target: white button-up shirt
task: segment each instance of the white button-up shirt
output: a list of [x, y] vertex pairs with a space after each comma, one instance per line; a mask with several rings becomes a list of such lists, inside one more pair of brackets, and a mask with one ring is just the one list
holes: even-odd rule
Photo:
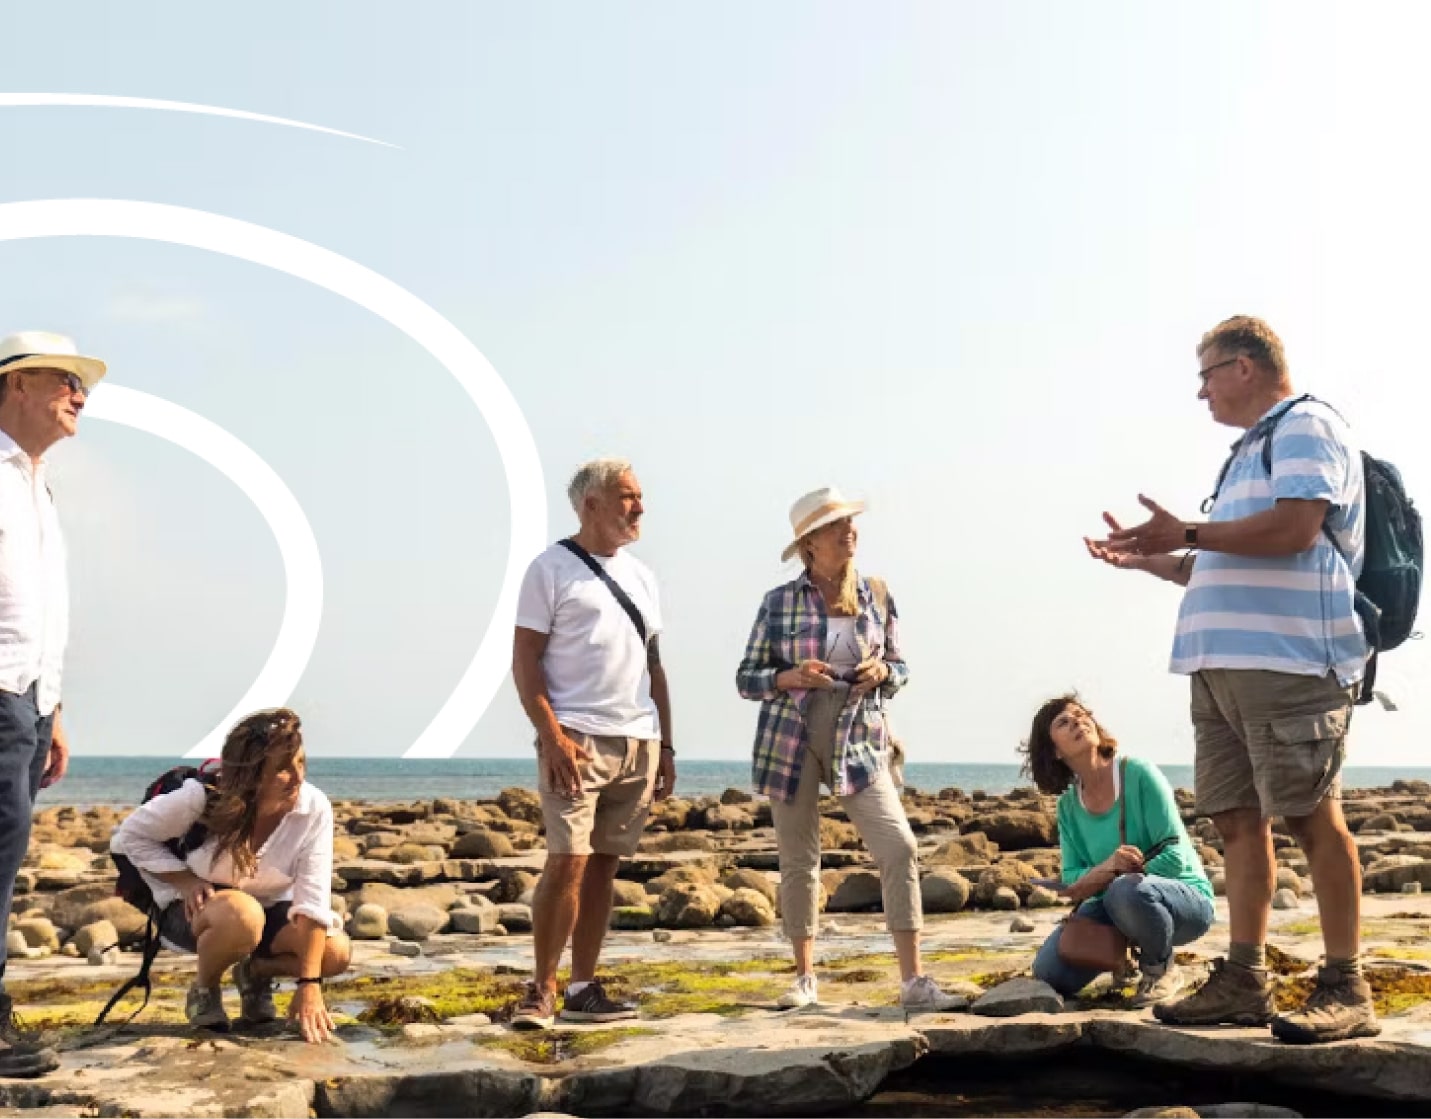
[[63, 657], [68, 635], [68, 596], [65, 548], [55, 507], [46, 486], [44, 461], [36, 465], [9, 435], [0, 430], [0, 690], [22, 695], [38, 680], [37, 703], [40, 716], [48, 715], [60, 700]]
[[203, 813], [207, 798], [204, 784], [191, 778], [176, 790], [144, 802], [121, 823], [111, 839], [110, 851], [125, 855], [139, 869], [161, 909], [182, 897], [179, 890], [154, 875], [188, 870], [211, 883], [237, 888], [251, 895], [266, 908], [281, 901], [290, 901], [289, 920], [303, 914], [334, 931], [342, 924], [331, 906], [334, 820], [330, 801], [319, 789], [304, 781], [294, 808], [286, 814], [262, 848], [256, 852], [257, 865], [251, 877], [237, 877], [228, 855], [217, 856], [217, 840], [211, 837], [181, 862], [164, 842], [184, 836]]

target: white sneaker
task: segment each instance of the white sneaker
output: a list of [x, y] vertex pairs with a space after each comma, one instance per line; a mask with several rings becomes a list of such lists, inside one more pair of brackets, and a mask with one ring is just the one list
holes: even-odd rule
[[967, 1008], [969, 1000], [964, 997], [943, 992], [929, 975], [920, 975], [904, 983], [901, 989], [901, 1004], [906, 1011], [921, 1012], [955, 1011]]
[[798, 975], [792, 988], [779, 997], [777, 1004], [781, 1009], [796, 1009], [816, 1005], [818, 1001], [817, 981], [813, 974]]
[[1140, 1008], [1171, 1000], [1182, 991], [1186, 984], [1183, 972], [1177, 964], [1169, 962], [1161, 972], [1144, 971], [1135, 993], [1128, 1001], [1129, 1007]]

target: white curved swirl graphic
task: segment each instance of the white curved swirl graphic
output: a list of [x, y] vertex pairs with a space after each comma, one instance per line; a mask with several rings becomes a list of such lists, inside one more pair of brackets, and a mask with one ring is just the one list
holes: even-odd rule
[[201, 104], [157, 99], [89, 94], [0, 92], [0, 107], [88, 107], [142, 109], [199, 114], [293, 127], [392, 148], [397, 145], [361, 135], [290, 119]]
[[[505, 469], [511, 513], [511, 529], [505, 573], [492, 619], [455, 691], [403, 756], [417, 758], [450, 758], [473, 728], [505, 678], [509, 664], [510, 636], [524, 564], [546, 543], [546, 506], [540, 461], [532, 434], [513, 396], [484, 356], [453, 324], [399, 285], [345, 257], [287, 234], [217, 214], [160, 203], [106, 199], [50, 199], [0, 204], [0, 241], [65, 236], [127, 237], [183, 245], [250, 261], [308, 281], [371, 311], [413, 339], [449, 370], [472, 399], [491, 430]], [[296, 628], [288, 622], [296, 597], [322, 591], [319, 587], [290, 587], [279, 639], [292, 642]], [[269, 663], [288, 664], [291, 657], [305, 664], [309, 650], [300, 650], [295, 644], [276, 646]], [[145, 419], [147, 405], [133, 397], [127, 406], [131, 418]], [[259, 707], [285, 703], [289, 695], [259, 695]], [[161, 426], [173, 418], [149, 411], [150, 420]], [[248, 479], [252, 486], [263, 486], [257, 476]], [[253, 464], [236, 461], [240, 472]], [[202, 754], [202, 743], [188, 755]]]
[[278, 705], [295, 689], [312, 654], [319, 633], [323, 600], [323, 576], [318, 544], [300, 504], [275, 471], [259, 455], [219, 425], [170, 401], [107, 381], [97, 387], [87, 403], [84, 415], [126, 425], [173, 442], [216, 467], [239, 486], [264, 516], [278, 542], [286, 579], [286, 597], [281, 625], [273, 649], [255, 681], [227, 715], [190, 751], [191, 756], [212, 757], [220, 752], [228, 727], [253, 709]]

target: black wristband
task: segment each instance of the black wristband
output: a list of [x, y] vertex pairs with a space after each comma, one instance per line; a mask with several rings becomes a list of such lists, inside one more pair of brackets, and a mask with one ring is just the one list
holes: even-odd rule
[[659, 747], [661, 751], [668, 752], [674, 757], [676, 753], [673, 746], [667, 744], [663, 744]]
[[300, 977], [296, 979], [296, 985], [313, 984], [321, 986], [322, 984], [322, 977]]

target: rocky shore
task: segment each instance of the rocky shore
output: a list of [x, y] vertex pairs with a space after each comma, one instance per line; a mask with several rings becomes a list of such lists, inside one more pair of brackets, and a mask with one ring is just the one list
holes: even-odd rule
[[[1400, 781], [1390, 788], [1348, 792], [1346, 806], [1367, 873], [1367, 949], [1387, 1030], [1383, 1038], [1314, 1050], [1280, 1046], [1258, 1031], [1172, 1031], [1126, 1008], [1106, 984], [1068, 1006], [1025, 977], [1034, 951], [1065, 907], [1032, 880], [1059, 872], [1053, 801], [1027, 788], [996, 797], [962, 790], [906, 791], [907, 812], [920, 842], [930, 971], [970, 999], [972, 1012], [906, 1021], [895, 1005], [894, 964], [879, 922], [879, 879], [836, 800], [824, 803], [822, 1007], [790, 1015], [773, 1006], [791, 976], [786, 946], [777, 933], [777, 861], [767, 805], [740, 791], [659, 805], [637, 856], [622, 863], [608, 962], [611, 984], [641, 1002], [642, 1020], [612, 1029], [563, 1028], [544, 1035], [513, 1035], [500, 1024], [530, 965], [530, 896], [544, 857], [536, 795], [513, 788], [486, 802], [449, 799], [403, 804], [337, 803], [334, 892], [356, 945], [354, 972], [328, 990], [342, 1023], [341, 1041], [315, 1050], [279, 1030], [200, 1041], [182, 1022], [182, 997], [190, 965], [163, 953], [153, 1002], [138, 1020], [124, 1029], [86, 1028], [114, 987], [136, 969], [145, 918], [115, 897], [107, 841], [121, 814], [107, 807], [39, 811], [11, 922], [8, 985], [24, 1018], [51, 1031], [62, 1051], [62, 1070], [36, 1082], [0, 1082], [5, 1114], [364, 1115], [522, 1115], [542, 1109], [584, 1114], [877, 1114], [888, 1093], [913, 1091], [904, 1112], [929, 1115], [1025, 1113], [1031, 1099], [1005, 1101], [1013, 1111], [958, 1110], [957, 1093], [934, 1089], [936, 1067], [982, 1055], [1032, 1063], [1064, 1050], [1249, 1077], [1266, 1097], [1309, 1086], [1423, 1114], [1431, 1105], [1431, 899], [1414, 896], [1431, 886], [1431, 785]], [[1274, 933], [1281, 999], [1290, 1003], [1308, 989], [1320, 944], [1305, 856], [1281, 833]], [[1216, 887], [1222, 861], [1215, 832], [1180, 790], [1179, 802]], [[1225, 906], [1218, 926], [1181, 958], [1195, 969], [1226, 948]]]

